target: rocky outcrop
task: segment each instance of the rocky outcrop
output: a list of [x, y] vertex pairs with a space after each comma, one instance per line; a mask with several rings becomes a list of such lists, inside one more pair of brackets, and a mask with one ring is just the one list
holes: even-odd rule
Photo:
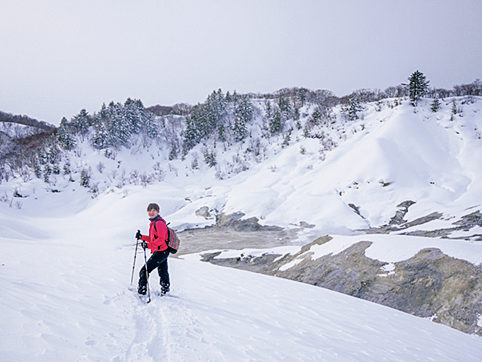
[[[450, 228], [446, 228], [434, 230], [418, 230], [410, 232], [402, 233], [404, 235], [418, 236], [431, 237], [450, 237], [450, 234], [457, 231], [470, 231], [473, 227], [478, 226], [482, 226], [482, 215], [479, 210], [470, 214], [463, 216], [459, 221], [452, 223], [456, 226]], [[469, 237], [476, 241], [482, 241], [482, 234], [474, 234]], [[458, 237], [464, 239], [469, 238], [467, 237]]]
[[237, 212], [239, 213], [227, 214], [223, 213], [216, 215], [216, 227], [223, 228], [232, 228], [233, 230], [240, 231], [281, 231], [282, 228], [275, 226], [264, 226], [259, 224], [259, 219], [255, 217], [244, 219], [245, 214], [241, 212]]
[[[472, 213], [465, 215], [459, 220], [453, 223], [454, 227], [431, 230], [418, 230], [403, 232], [404, 230], [430, 222], [442, 218], [443, 214], [438, 212], [434, 212], [430, 214], [411, 221], [403, 220], [410, 206], [416, 203], [408, 199], [397, 206], [399, 209], [387, 225], [383, 225], [378, 227], [360, 230], [368, 234], [387, 234], [393, 232], [399, 232], [399, 234], [404, 235], [430, 237], [438, 237], [449, 238], [452, 233], [459, 231], [468, 231], [476, 226], [482, 226], [482, 213], [478, 210]], [[469, 237], [478, 241], [482, 241], [482, 234], [474, 234]], [[349, 205], [350, 207], [354, 208], [353, 206]]]
[[[472, 333], [482, 336], [482, 292], [482, 267], [444, 254], [439, 249], [431, 248], [422, 250], [409, 259], [394, 263], [388, 263], [368, 258], [365, 254], [366, 249], [371, 245], [372, 241], [361, 241], [352, 245], [336, 255], [331, 254], [316, 258], [310, 248], [329, 242], [332, 238], [325, 235], [302, 247], [298, 253], [281, 255], [271, 253], [255, 256], [242, 254], [234, 258], [221, 258], [221, 251], [202, 254], [203, 260], [211, 263], [285, 278], [318, 286], [390, 307], [449, 326], [467, 333]], [[229, 215], [220, 214], [216, 216], [216, 225], [208, 229], [187, 231], [185, 236], [195, 238], [209, 244], [212, 248], [202, 248], [197, 244], [197, 250], [260, 248], [267, 248], [284, 245], [294, 245], [297, 231], [259, 225], [257, 218], [243, 219], [244, 213], [237, 213]], [[405, 220], [409, 207], [415, 203], [409, 200], [398, 205], [399, 209], [387, 225], [363, 231], [368, 233], [387, 234], [391, 232], [398, 232], [442, 218], [442, 214], [435, 212], [423, 217], [410, 221]], [[480, 211], [475, 211], [454, 222], [450, 228], [435, 230], [408, 231], [404, 233], [410, 235], [449, 237], [453, 231], [467, 231], [476, 226], [482, 226], [482, 215]], [[200, 209], [199, 216], [208, 216], [208, 210]], [[299, 229], [313, 227], [305, 223]], [[353, 204], [352, 208], [357, 212], [358, 208]], [[478, 235], [473, 235], [471, 241]]]
[[428, 318], [467, 333], [474, 333], [482, 336], [482, 327], [478, 317], [482, 314], [482, 268], [468, 262], [445, 255], [438, 249], [424, 249], [410, 259], [396, 263], [390, 264], [371, 259], [365, 256], [365, 250], [372, 244], [367, 240], [355, 244], [338, 254], [324, 256], [312, 261], [310, 249], [312, 245], [328, 242], [331, 237], [323, 237], [302, 248], [297, 255], [281, 255], [267, 254], [256, 257], [245, 255], [236, 258], [222, 259], [216, 258], [220, 253], [204, 254], [203, 260], [216, 264], [277, 276], [322, 287], [400, 310], [421, 317]]

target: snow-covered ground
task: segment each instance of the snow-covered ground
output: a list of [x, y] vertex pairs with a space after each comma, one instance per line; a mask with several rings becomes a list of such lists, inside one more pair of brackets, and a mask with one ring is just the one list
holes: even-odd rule
[[[482, 208], [482, 97], [456, 97], [442, 102], [441, 109], [435, 113], [430, 110], [430, 100], [422, 100], [416, 109], [406, 101], [395, 107], [393, 100], [382, 100], [380, 106], [369, 102], [357, 120], [347, 121], [341, 114], [340, 106], [334, 109], [333, 122], [317, 126], [310, 132], [324, 135], [322, 139], [304, 137], [304, 128], [299, 129], [291, 119], [284, 127], [293, 128], [289, 145], [283, 145], [284, 137], [261, 138], [264, 119], [260, 114], [250, 126], [251, 137], [241, 144], [208, 146], [216, 155], [217, 165], [210, 169], [201, 158], [205, 145], [199, 144], [182, 159], [168, 160], [169, 146], [153, 144], [146, 149], [140, 141], [129, 149], [117, 150], [109, 158], [101, 151], [92, 150], [87, 141], [79, 143], [76, 149], [62, 158], [59, 175], [51, 175], [49, 185], [34, 177], [26, 182], [22, 176], [0, 184], [0, 201], [30, 213], [39, 208], [35, 200], [43, 199], [45, 193], [67, 193], [80, 202], [72, 206], [72, 212], [81, 211], [88, 201], [87, 189], [79, 184], [81, 170], [89, 170], [91, 196], [115, 193], [127, 196], [137, 192], [135, 185], [141, 183], [141, 175], [150, 176], [147, 195], [161, 204], [164, 213], [178, 229], [214, 224], [214, 217], [207, 219], [194, 213], [202, 207], [209, 207], [211, 214], [240, 212], [259, 218], [261, 224], [289, 227], [305, 222], [315, 225], [315, 230], [323, 234], [348, 234], [353, 230], [379, 226], [388, 223], [398, 209], [397, 205], [408, 200], [415, 201], [405, 218], [410, 221], [437, 211], [444, 217], [436, 222], [438, 228], [449, 227], [462, 216]], [[300, 124], [305, 127], [315, 106], [304, 106]], [[256, 140], [260, 142], [260, 155], [256, 157], [249, 151]], [[27, 198], [13, 198], [14, 190]], [[72, 173], [63, 175], [65, 163]], [[457, 115], [452, 112], [454, 101], [458, 108]], [[358, 215], [349, 205], [358, 207]]]
[[[151, 276], [152, 303], [144, 305], [130, 288], [136, 227], [146, 230], [145, 210], [137, 210], [127, 203], [105, 197], [78, 214], [25, 216], [16, 211], [11, 219], [5, 220], [4, 209], [2, 215], [0, 301], [0, 361], [290, 361], [479, 361], [482, 342], [480, 338], [381, 306], [302, 283], [201, 263], [197, 254], [169, 260], [172, 285], [171, 297], [160, 297], [154, 293], [159, 290], [157, 274]], [[137, 254], [136, 277], [143, 260], [143, 253]]]
[[[134, 254], [134, 236], [137, 229], [147, 232], [146, 205], [152, 201], [160, 203], [163, 216], [177, 229], [214, 224], [216, 213], [242, 212], [260, 219], [259, 223], [294, 228], [305, 222], [315, 226], [301, 233], [297, 245], [330, 233], [334, 239], [327, 244], [312, 247], [313, 258], [341, 251], [360, 240], [360, 233], [353, 230], [388, 224], [402, 201], [414, 201], [404, 219], [411, 220], [438, 211], [444, 217], [414, 229], [429, 230], [451, 227], [462, 216], [482, 209], [482, 99], [474, 96], [470, 101], [457, 97], [458, 114], [452, 115], [453, 100], [446, 100], [438, 113], [431, 112], [428, 99], [415, 109], [406, 102], [395, 107], [386, 99], [381, 107], [369, 103], [357, 121], [347, 121], [338, 115], [336, 122], [320, 130], [338, 145], [331, 151], [317, 139], [305, 138], [295, 126], [289, 145], [281, 147], [282, 137], [264, 144], [263, 158], [256, 160], [245, 151], [247, 144], [224, 149], [218, 144], [216, 168], [208, 168], [201, 159], [197, 168], [191, 167], [194, 157], [203, 153], [201, 144], [182, 160], [168, 161], [168, 149], [134, 147], [118, 151], [114, 159], [83, 144], [62, 160], [62, 167], [68, 159], [72, 175], [52, 175], [48, 185], [39, 179], [13, 178], [0, 184], [0, 361], [283, 361], [348, 361], [479, 361], [482, 339], [401, 312], [304, 284], [200, 263], [198, 254], [171, 260], [172, 297], [154, 297], [151, 304], [143, 305], [129, 288]], [[446, 254], [478, 264], [482, 261], [482, 244], [473, 238], [467, 241], [400, 236], [365, 235], [362, 239], [374, 242], [366, 251], [367, 256], [391, 263], [406, 259], [427, 247], [438, 247]], [[157, 179], [145, 187], [132, 179], [132, 171], [152, 173]], [[96, 195], [79, 184], [80, 170], [89, 168]], [[481, 233], [481, 226], [468, 231], [458, 231], [451, 236], [471, 236]], [[242, 158], [247, 171], [228, 174]], [[206, 205], [212, 216], [206, 218], [195, 213]], [[289, 246], [276, 252], [298, 252], [299, 246]], [[138, 253], [136, 275], [144, 254]], [[153, 290], [157, 288], [157, 276], [152, 276]], [[300, 113], [309, 114], [314, 109], [306, 108]], [[256, 136], [256, 123], [250, 132]], [[349, 204], [358, 207], [359, 216]], [[267, 252], [250, 250], [245, 253]]]

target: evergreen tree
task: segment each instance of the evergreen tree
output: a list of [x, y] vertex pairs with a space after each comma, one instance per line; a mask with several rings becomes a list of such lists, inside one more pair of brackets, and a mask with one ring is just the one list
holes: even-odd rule
[[98, 114], [96, 114], [93, 120], [94, 127], [98, 122], [104, 123], [104, 125], [108, 124], [110, 121], [110, 119], [111, 117], [109, 108], [103, 102], [101, 109]]
[[235, 110], [235, 116], [233, 129], [235, 138], [237, 142], [241, 141], [245, 139], [248, 133], [246, 125], [252, 120], [253, 116], [253, 107], [248, 97], [242, 95], [236, 103]]
[[110, 144], [110, 138], [104, 122], [99, 122], [94, 126], [95, 132], [95, 133], [92, 139], [92, 146], [97, 149], [102, 149], [107, 148]]
[[312, 114], [310, 120], [309, 118], [309, 123], [312, 125], [316, 125], [320, 123], [322, 118], [322, 113], [319, 105], [318, 107], [316, 107]]
[[273, 113], [271, 118], [269, 120], [269, 130], [272, 135], [279, 133], [282, 129], [282, 117], [281, 113], [279, 109], [275, 109], [274, 113]]
[[[293, 116], [292, 108], [287, 97], [283, 95], [280, 95], [274, 109], [270, 105], [268, 109], [269, 101], [266, 109], [267, 113], [269, 129], [270, 133], [273, 135], [282, 131], [284, 127], [286, 121]], [[271, 114], [271, 116], [268, 115]]]
[[239, 96], [238, 95], [236, 91], [237, 90], [234, 90], [233, 95], [230, 97], [231, 101], [235, 102], [237, 101]]
[[88, 188], [90, 183], [91, 175], [90, 170], [86, 169], [82, 169], [81, 172], [79, 181], [81, 186]]
[[217, 162], [216, 159], [216, 155], [214, 151], [215, 150], [210, 150], [204, 149], [203, 152], [204, 159], [206, 164], [211, 168], [215, 166], [216, 166]]
[[226, 137], [226, 129], [223, 123], [222, 123], [218, 125], [217, 134], [218, 132], [218, 140], [222, 142], [225, 142], [227, 140]]
[[266, 103], [266, 108], [265, 106], [266, 114], [266, 119], [271, 119], [272, 115], [272, 111], [271, 102], [268, 100]]
[[133, 100], [128, 98], [125, 103], [123, 109], [124, 116], [126, 124], [128, 127], [131, 134], [137, 134], [140, 132], [142, 120], [142, 112], [144, 108], [141, 101]]
[[203, 134], [201, 131], [204, 122], [203, 110], [201, 105], [196, 105], [191, 113], [186, 119], [186, 131], [184, 136], [183, 145], [183, 154], [184, 156], [194, 147], [199, 143], [202, 138]]
[[409, 79], [409, 95], [412, 106], [416, 106], [419, 100], [427, 93], [429, 81], [427, 81], [424, 74], [417, 70], [413, 73]]
[[216, 129], [222, 125], [224, 126], [224, 120], [226, 113], [227, 103], [221, 89], [215, 91], [209, 96], [204, 104], [199, 104], [193, 108], [191, 114], [187, 117], [186, 122], [187, 126], [183, 144], [183, 155], [186, 155], [188, 151], [198, 144], [201, 140], [206, 139], [215, 133]]
[[83, 138], [88, 132], [89, 128], [92, 123], [92, 118], [85, 109], [82, 109], [79, 113], [79, 114], [73, 117], [71, 121], [71, 125], [76, 132], [78, 132]]
[[215, 130], [225, 114], [227, 105], [224, 95], [221, 89], [217, 90], [219, 91], [214, 91], [207, 99], [204, 106], [205, 110], [206, 122], [205, 129], [206, 127], [205, 134], [207, 135], [211, 134]]
[[360, 103], [356, 95], [353, 94], [349, 97], [347, 111], [347, 115], [349, 120], [355, 120], [359, 118], [357, 114], [357, 112], [359, 112], [363, 110], [363, 108]]
[[301, 103], [301, 107], [303, 107], [304, 106], [307, 99], [307, 96], [308, 90], [303, 88], [303, 89], [300, 90], [298, 94], [298, 98]]
[[291, 106], [288, 98], [284, 96], [280, 96], [278, 100], [278, 106], [282, 117], [282, 121], [285, 121], [291, 118], [292, 118], [292, 108]]
[[127, 118], [124, 111], [124, 107], [119, 103], [115, 104], [112, 102], [109, 106], [109, 112], [111, 116], [108, 131], [110, 138], [110, 142], [114, 147], [118, 147], [127, 146], [129, 141], [132, 134], [132, 125], [131, 121]]
[[102, 149], [106, 148], [110, 146], [112, 140], [109, 134], [108, 130], [110, 123], [111, 119], [110, 108], [106, 107], [105, 102], [101, 108], [99, 112], [93, 116], [93, 122], [94, 134], [91, 141], [93, 147], [97, 149]]
[[169, 160], [173, 160], [177, 158], [178, 154], [178, 150], [177, 145], [175, 141], [174, 140], [171, 144], [171, 150], [169, 154]]
[[438, 99], [434, 99], [432, 103], [431, 104], [431, 109], [433, 113], [437, 112], [440, 108], [441, 104], [439, 100]]
[[59, 148], [58, 149], [57, 144], [53, 143], [50, 147], [47, 153], [47, 157], [48, 161], [51, 165], [57, 165], [61, 160], [61, 152]]
[[154, 114], [145, 110], [144, 109], [142, 120], [143, 124], [143, 128], [148, 137], [155, 139], [159, 134], [158, 127], [157, 123], [156, 123]]
[[64, 149], [68, 150], [72, 150], [76, 145], [76, 142], [74, 137], [72, 133], [71, 127], [65, 117], [63, 117], [60, 123], [60, 125], [57, 131], [57, 138], [60, 143]]

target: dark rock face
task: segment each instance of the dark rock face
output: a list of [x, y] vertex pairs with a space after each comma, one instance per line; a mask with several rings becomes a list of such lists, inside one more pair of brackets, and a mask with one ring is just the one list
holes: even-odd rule
[[482, 312], [482, 270], [480, 266], [476, 266], [466, 261], [447, 256], [438, 249], [431, 248], [422, 250], [412, 258], [395, 264], [394, 273], [386, 278], [392, 286], [390, 293], [383, 298], [380, 303], [403, 311], [423, 317], [432, 317], [434, 321], [442, 323], [467, 333], [475, 333], [482, 336], [482, 328], [478, 324], [478, 317]]
[[[297, 254], [276, 255], [267, 253], [261, 256], [242, 255], [236, 258], [219, 258], [221, 252], [203, 254], [203, 260], [211, 263], [280, 277], [315, 285], [380, 304], [446, 325], [467, 333], [482, 334], [482, 289], [482, 265], [477, 266], [465, 261], [445, 255], [439, 249], [431, 248], [422, 250], [410, 259], [395, 263], [386, 263], [366, 257], [365, 251], [373, 243], [369, 241], [361, 241], [335, 255], [329, 254], [313, 260], [311, 247], [329, 242], [332, 238], [326, 235], [302, 247]], [[187, 231], [185, 236], [197, 240], [201, 239], [213, 249], [242, 249], [248, 247], [266, 248], [284, 245], [294, 245], [293, 241], [296, 237], [296, 230], [284, 230], [280, 228], [259, 225], [257, 218], [243, 219], [244, 213], [237, 213], [229, 215], [220, 214], [216, 216], [216, 226], [202, 230]], [[367, 233], [386, 234], [398, 232], [442, 218], [442, 214], [435, 212], [423, 217], [410, 221], [404, 219], [409, 209], [415, 202], [408, 200], [398, 205], [399, 209], [387, 225], [362, 231]], [[482, 212], [476, 211], [462, 217], [459, 221], [452, 223], [453, 227], [443, 229], [406, 231], [406, 235], [449, 237], [453, 231], [467, 231], [476, 226], [482, 226]], [[482, 236], [474, 233], [470, 239], [482, 240]], [[354, 205], [350, 205], [358, 215], [358, 208]], [[313, 226], [304, 223], [301, 228]]]
[[[245, 256], [227, 259], [215, 259], [221, 253], [205, 254], [203, 260], [214, 264], [232, 267], [281, 277], [322, 287], [397, 309], [418, 316], [428, 318], [467, 333], [474, 333], [482, 336], [482, 328], [478, 324], [479, 315], [482, 315], [482, 267], [443, 254], [439, 249], [424, 249], [410, 259], [392, 264], [391, 270], [383, 269], [388, 264], [365, 257], [365, 251], [372, 243], [368, 241], [363, 241], [353, 245], [337, 255], [326, 255], [315, 260], [310, 259], [313, 253], [308, 252], [311, 246], [329, 241], [331, 237], [323, 237], [306, 246], [296, 255], [280, 255], [266, 254], [259, 257]], [[295, 261], [299, 262], [290, 267], [286, 264]]]
[[[410, 221], [403, 220], [410, 206], [416, 203], [408, 199], [397, 206], [399, 209], [387, 225], [363, 230], [358, 230], [370, 234], [387, 234], [391, 232], [398, 232], [442, 218], [442, 213], [435, 212], [417, 219]], [[450, 234], [457, 231], [467, 231], [476, 226], [482, 226], [482, 213], [478, 210], [470, 214], [464, 216], [458, 221], [453, 223], [454, 227], [432, 230], [418, 230], [399, 233], [403, 235], [430, 237], [450, 237]], [[471, 238], [477, 238], [478, 241], [482, 240], [482, 235], [474, 234]]]

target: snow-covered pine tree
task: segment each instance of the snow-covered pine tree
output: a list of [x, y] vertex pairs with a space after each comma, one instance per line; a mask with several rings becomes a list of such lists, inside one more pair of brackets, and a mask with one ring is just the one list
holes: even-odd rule
[[431, 104], [431, 108], [432, 112], [436, 112], [440, 109], [441, 105], [440, 101], [438, 100], [440, 99], [434, 99]]
[[347, 116], [348, 119], [353, 121], [359, 118], [357, 113], [363, 110], [363, 108], [360, 103], [357, 96], [355, 94], [351, 94], [349, 98], [346, 110]]
[[68, 151], [73, 149], [76, 145], [76, 141], [73, 135], [72, 128], [65, 117], [63, 117], [57, 130], [57, 138], [60, 143], [62, 147]]
[[186, 131], [183, 142], [183, 156], [185, 154], [202, 140], [207, 138], [214, 134], [219, 125], [223, 123], [226, 115], [227, 102], [221, 89], [215, 91], [209, 96], [204, 104], [199, 104], [193, 108], [192, 112], [186, 119]]
[[417, 70], [410, 76], [409, 81], [409, 96], [412, 106], [416, 106], [419, 100], [427, 93], [429, 81], [427, 81], [424, 74]]
[[248, 134], [247, 125], [252, 120], [254, 111], [250, 100], [246, 95], [239, 98], [235, 105], [235, 115], [233, 128], [235, 140], [238, 142], [244, 140]]
[[278, 106], [282, 117], [282, 121], [283, 123], [287, 120], [293, 117], [293, 110], [288, 97], [281, 95], [278, 99]]
[[280, 111], [279, 108], [276, 108], [269, 119], [269, 130], [271, 135], [273, 135], [279, 133], [282, 129], [282, 116]]
[[91, 141], [93, 147], [97, 149], [102, 149], [107, 148], [110, 144], [110, 138], [104, 122], [99, 122], [94, 125], [95, 133]]
[[83, 139], [88, 132], [89, 128], [92, 123], [92, 118], [85, 109], [83, 109], [79, 112], [80, 113], [72, 118], [70, 123], [73, 128], [77, 133], [81, 135], [82, 139]]
[[144, 109], [143, 111], [142, 122], [143, 123], [142, 127], [145, 133], [148, 137], [153, 139], [159, 136], [158, 124], [156, 123], [154, 114]]
[[126, 116], [124, 111], [124, 107], [120, 103], [114, 104], [112, 101], [109, 106], [109, 112], [111, 117], [110, 122], [107, 129], [111, 140], [112, 145], [117, 148], [124, 146], [128, 146], [130, 138], [132, 134], [132, 124]]
[[222, 122], [226, 112], [227, 104], [226, 100], [223, 93], [220, 88], [217, 92], [213, 91], [211, 95], [207, 99], [204, 106], [205, 110], [206, 120], [207, 121], [205, 125], [206, 129], [205, 132], [206, 136], [211, 134], [218, 126]]
[[140, 132], [142, 120], [142, 109], [144, 108], [141, 101], [133, 100], [129, 98], [125, 102], [123, 108], [125, 120], [130, 129], [130, 134], [137, 134]]
[[111, 140], [108, 132], [108, 128], [110, 123], [110, 109], [106, 107], [105, 102], [101, 108], [99, 112], [94, 114], [93, 118], [93, 122], [94, 134], [91, 140], [92, 146], [97, 149], [103, 149], [109, 147]]
[[183, 141], [183, 157], [194, 147], [201, 141], [205, 134], [205, 128], [206, 118], [204, 112], [203, 105], [199, 104], [194, 107], [190, 115], [186, 119], [186, 130]]

